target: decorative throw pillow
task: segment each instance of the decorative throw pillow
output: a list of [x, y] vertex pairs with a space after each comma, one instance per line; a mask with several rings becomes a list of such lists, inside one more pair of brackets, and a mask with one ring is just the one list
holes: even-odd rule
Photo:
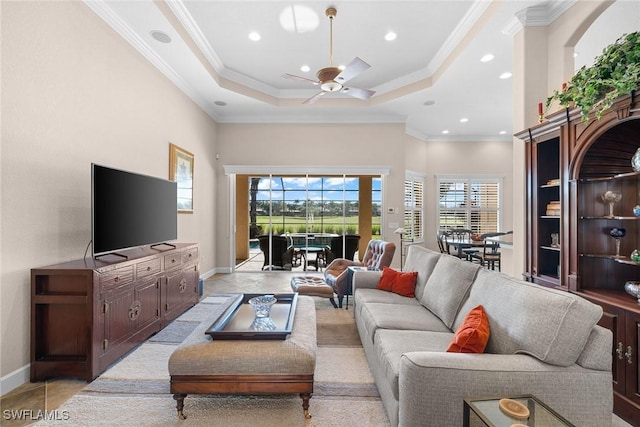
[[400, 272], [388, 267], [384, 267], [378, 286], [378, 289], [392, 292], [407, 297], [414, 297], [415, 290], [418, 272]]
[[390, 292], [392, 291], [393, 283], [396, 276], [396, 271], [388, 267], [384, 267], [382, 273], [382, 274], [377, 287], [378, 289]]
[[489, 340], [490, 330], [488, 319], [482, 305], [478, 305], [469, 312], [462, 323], [456, 331], [455, 335], [446, 352], [471, 353], [483, 353]]

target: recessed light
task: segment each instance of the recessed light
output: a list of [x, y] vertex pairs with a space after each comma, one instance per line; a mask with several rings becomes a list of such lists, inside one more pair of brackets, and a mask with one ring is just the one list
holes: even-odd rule
[[219, 106], [223, 107], [227, 105], [227, 103], [223, 101], [216, 101], [213, 103], [217, 106]]
[[388, 41], [392, 41], [396, 39], [397, 38], [397, 34], [395, 32], [391, 31], [389, 31], [384, 37], [385, 40]]
[[575, 51], [574, 50], [573, 57], [575, 58], [579, 56], [579, 52]]
[[295, 33], [306, 33], [315, 30], [319, 24], [319, 18], [315, 11], [306, 6], [298, 5], [292, 5], [284, 8], [279, 17], [280, 25], [285, 31]]
[[308, 65], [305, 65], [301, 66], [300, 70], [303, 72], [308, 72], [310, 71], [310, 67]]
[[511, 77], [512, 77], [512, 73], [510, 72], [506, 72], [502, 73], [499, 77], [501, 79], [507, 79]]
[[463, 118], [461, 118], [460, 121], [461, 123], [465, 123], [468, 122], [469, 119], [465, 117]]
[[504, 130], [503, 130], [498, 133], [501, 135], [505, 135], [507, 132]]
[[431, 106], [435, 104], [436, 102], [433, 100], [428, 100], [424, 102], [423, 105], [427, 106]]
[[449, 134], [449, 130], [444, 130], [443, 129], [442, 134]]
[[494, 55], [489, 53], [481, 57], [480, 61], [483, 62], [488, 62], [494, 59]]
[[248, 36], [250, 40], [255, 41], [259, 41], [261, 38], [260, 34], [256, 32], [250, 32]]
[[169, 43], [171, 42], [171, 38], [169, 35], [162, 31], [156, 30], [154, 30], [150, 32], [151, 36], [156, 40], [162, 43]]
[[339, 65], [337, 68], [341, 70], [343, 70], [347, 67], [344, 65]]

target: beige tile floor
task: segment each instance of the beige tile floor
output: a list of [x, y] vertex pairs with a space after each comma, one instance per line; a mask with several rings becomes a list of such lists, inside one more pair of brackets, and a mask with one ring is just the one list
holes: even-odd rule
[[[45, 408], [50, 411], [55, 409], [85, 386], [87, 382], [71, 379], [57, 379], [44, 382], [28, 383], [21, 386], [0, 398], [0, 410], [32, 410], [36, 412]], [[289, 283], [292, 276], [300, 275], [302, 271], [279, 271], [256, 273], [262, 267], [262, 259], [255, 261], [259, 266], [254, 271], [250, 272], [256, 266], [249, 266], [245, 269], [241, 268], [236, 272], [231, 274], [219, 274], [205, 281], [203, 295], [207, 296], [213, 293], [228, 292], [238, 292], [245, 293], [254, 292], [285, 293], [291, 291]], [[0, 425], [8, 427], [27, 426], [31, 421], [8, 420], [3, 417], [0, 421]], [[612, 415], [612, 427], [631, 427], [631, 425], [625, 422], [615, 415]], [[313, 270], [304, 274], [321, 275]]]

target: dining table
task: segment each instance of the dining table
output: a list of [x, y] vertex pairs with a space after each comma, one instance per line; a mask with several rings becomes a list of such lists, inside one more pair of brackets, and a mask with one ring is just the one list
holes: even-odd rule
[[[474, 240], [470, 238], [461, 238], [448, 236], [443, 240], [450, 254], [465, 259], [468, 258], [464, 252], [465, 249], [477, 248], [481, 249], [490, 244], [481, 239], [479, 240]], [[491, 237], [487, 237], [486, 241], [496, 242], [500, 245], [508, 246], [513, 244], [513, 235], [510, 231], [504, 234]], [[453, 254], [448, 248], [454, 248]]]
[[[464, 252], [465, 249], [478, 248], [483, 248], [485, 244], [485, 240], [475, 240], [468, 238], [454, 238], [448, 237], [444, 239], [444, 242], [448, 252], [453, 255], [466, 260], [467, 256]], [[455, 249], [452, 252], [450, 248]]]

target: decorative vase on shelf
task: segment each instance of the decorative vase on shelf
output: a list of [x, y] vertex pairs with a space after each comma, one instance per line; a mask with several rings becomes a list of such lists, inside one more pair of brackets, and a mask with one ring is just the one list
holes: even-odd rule
[[636, 217], [640, 216], [640, 205], [636, 205], [633, 209], [633, 213]]
[[630, 259], [634, 262], [640, 262], [640, 252], [638, 249], [634, 249], [631, 254], [630, 257]]
[[634, 171], [636, 172], [640, 172], [640, 146], [636, 151], [631, 160], [631, 164]]
[[624, 288], [627, 293], [632, 296], [638, 298], [638, 302], [640, 303], [640, 282], [636, 281], [627, 281], [625, 284]]
[[606, 191], [601, 197], [603, 201], [609, 205], [609, 217], [614, 217], [614, 212], [613, 214], [615, 202], [616, 203], [620, 201], [622, 196], [621, 193], [617, 193], [612, 191]]
[[611, 228], [609, 235], [615, 239], [615, 246], [616, 250], [615, 257], [619, 258], [620, 256], [620, 252], [621, 238], [625, 236], [626, 234], [626, 229], [617, 227]]

